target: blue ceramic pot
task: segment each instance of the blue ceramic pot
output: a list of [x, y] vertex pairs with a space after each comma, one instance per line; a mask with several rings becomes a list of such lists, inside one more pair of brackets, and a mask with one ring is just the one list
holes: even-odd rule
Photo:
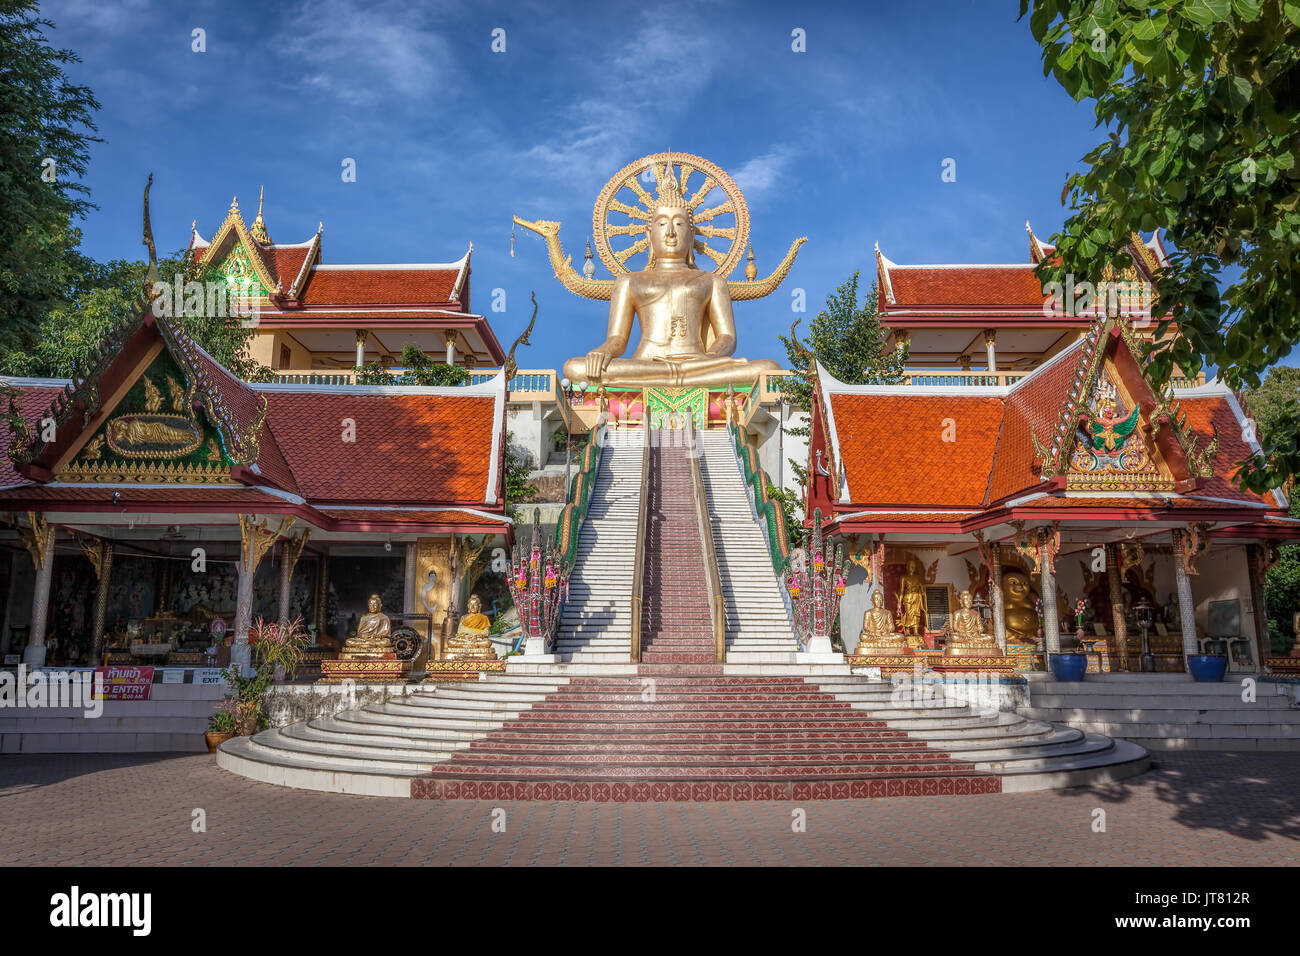
[[1049, 661], [1051, 672], [1056, 680], [1062, 682], [1079, 682], [1084, 680], [1087, 664], [1087, 657], [1083, 654], [1066, 653], [1049, 655]]
[[1222, 655], [1188, 655], [1188, 668], [1194, 680], [1198, 682], [1222, 682], [1226, 674], [1228, 663], [1227, 657]]

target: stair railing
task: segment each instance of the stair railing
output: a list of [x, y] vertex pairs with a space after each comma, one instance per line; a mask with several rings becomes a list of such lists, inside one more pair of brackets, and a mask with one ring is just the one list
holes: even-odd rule
[[727, 426], [734, 452], [737, 456], [757, 521], [762, 524], [772, 565], [779, 579], [784, 581], [790, 565], [790, 551], [783, 508], [778, 500], [770, 496], [767, 475], [760, 466], [756, 452], [744, 439], [743, 435], [733, 422]]
[[650, 449], [653, 432], [648, 426], [644, 431], [645, 441], [642, 458], [641, 485], [638, 510], [635, 545], [631, 605], [631, 661], [638, 664], [641, 659], [641, 629], [644, 565], [644, 557], [648, 508], [648, 493], [650, 478]]
[[692, 481], [703, 560], [708, 584], [716, 663], [723, 663], [725, 659], [725, 637], [726, 607], [721, 585], [712, 527], [699, 459], [701, 451], [693, 420], [687, 430], [687, 454], [691, 464]]

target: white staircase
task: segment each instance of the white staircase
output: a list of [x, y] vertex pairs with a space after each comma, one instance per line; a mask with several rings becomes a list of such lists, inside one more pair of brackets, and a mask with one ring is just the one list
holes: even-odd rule
[[728, 664], [794, 663], [798, 645], [780, 584], [772, 567], [764, 527], [757, 522], [730, 435], [726, 430], [711, 430], [697, 433], [701, 448], [701, 474], [707, 496], [720, 578], [727, 610], [726, 643]]
[[564, 663], [629, 663], [631, 652], [631, 604], [636, 528], [642, 482], [642, 459], [646, 432], [638, 429], [609, 430], [586, 518], [580, 529], [576, 562], [569, 583], [569, 594], [557, 631], [555, 652]]

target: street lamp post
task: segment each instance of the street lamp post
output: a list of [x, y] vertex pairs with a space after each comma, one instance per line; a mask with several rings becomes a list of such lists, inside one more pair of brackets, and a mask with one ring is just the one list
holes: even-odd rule
[[[564, 489], [567, 502], [570, 491], [571, 434], [566, 416], [561, 415], [562, 424], [565, 429], [565, 485]], [[572, 405], [573, 383], [566, 376], [559, 382], [566, 402]]]

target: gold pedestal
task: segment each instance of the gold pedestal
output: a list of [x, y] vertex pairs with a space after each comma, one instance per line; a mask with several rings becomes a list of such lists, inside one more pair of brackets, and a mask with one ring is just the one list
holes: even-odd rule
[[348, 680], [360, 682], [395, 682], [404, 681], [410, 673], [411, 662], [399, 660], [394, 657], [390, 659], [352, 659], [324, 660], [320, 662], [321, 677], [317, 682], [324, 683], [338, 683]]
[[901, 635], [892, 635], [893, 639], [874, 637], [860, 639], [853, 653], [854, 656], [888, 657], [907, 655], [909, 648], [907, 642]]
[[971, 657], [978, 658], [1003, 657], [1003, 652], [998, 646], [995, 640], [991, 639], [984, 641], [961, 641], [952, 637], [945, 648], [944, 655], [950, 657]]

